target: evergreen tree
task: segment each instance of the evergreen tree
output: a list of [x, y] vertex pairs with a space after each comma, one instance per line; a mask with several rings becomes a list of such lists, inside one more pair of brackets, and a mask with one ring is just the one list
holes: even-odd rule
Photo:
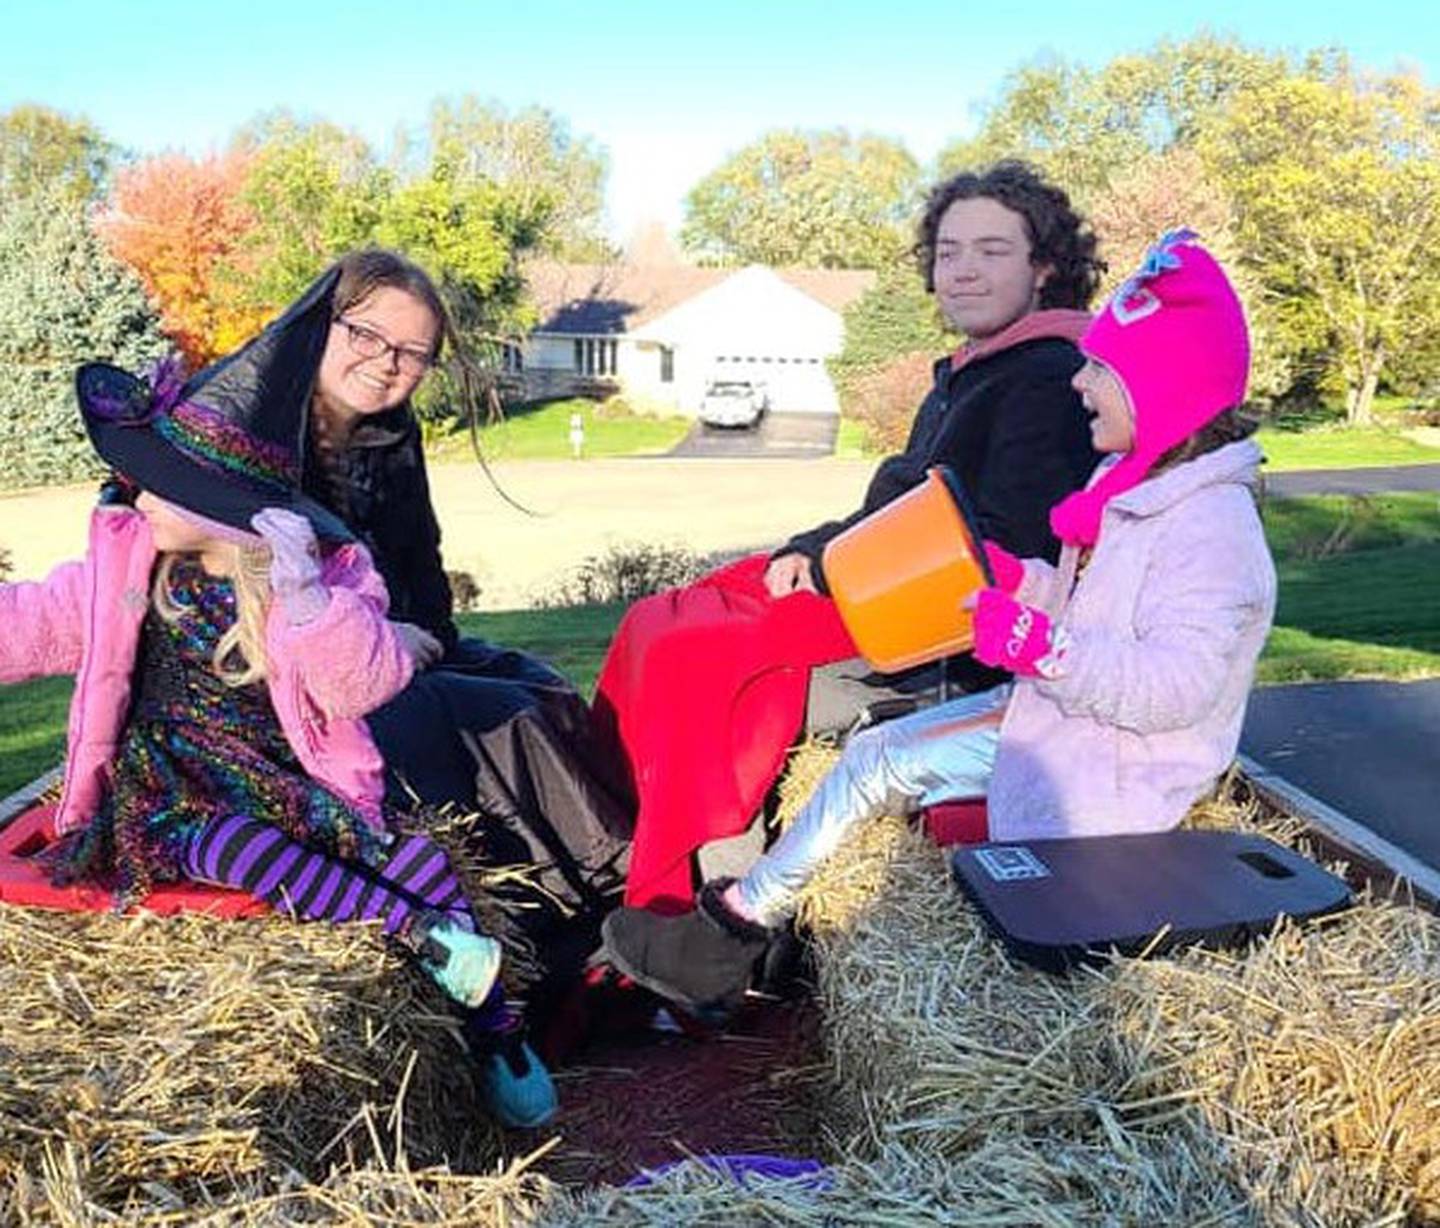
[[8, 487], [64, 482], [100, 472], [100, 466], [86, 438], [74, 398], [73, 379], [76, 366], [87, 360], [106, 360], [139, 372], [164, 353], [168, 345], [136, 274], [110, 255], [89, 226], [84, 208], [61, 189], [45, 189], [0, 211], [0, 485]]

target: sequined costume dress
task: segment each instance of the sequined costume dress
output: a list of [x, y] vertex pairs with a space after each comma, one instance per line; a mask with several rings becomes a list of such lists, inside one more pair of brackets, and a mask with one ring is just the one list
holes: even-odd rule
[[425, 836], [407, 836], [387, 845], [340, 798], [307, 775], [285, 739], [263, 681], [232, 687], [217, 674], [213, 662], [216, 646], [237, 615], [231, 581], [210, 575], [193, 559], [180, 559], [173, 565], [168, 592], [179, 616], [163, 618], [152, 605], [144, 620], [132, 705], [101, 808], [60, 873], [114, 878], [122, 901], [142, 897], [153, 882], [189, 879], [239, 888], [299, 917], [336, 921], [376, 920], [388, 934], [402, 929], [417, 909], [443, 910], [473, 928], [469, 906], [442, 850]]

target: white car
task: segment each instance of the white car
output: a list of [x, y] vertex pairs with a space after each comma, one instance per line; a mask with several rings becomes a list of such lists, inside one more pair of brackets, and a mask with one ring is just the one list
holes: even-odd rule
[[708, 383], [703, 397], [699, 417], [707, 425], [721, 427], [750, 427], [756, 425], [769, 407], [769, 397], [762, 382], [745, 380], [719, 380]]

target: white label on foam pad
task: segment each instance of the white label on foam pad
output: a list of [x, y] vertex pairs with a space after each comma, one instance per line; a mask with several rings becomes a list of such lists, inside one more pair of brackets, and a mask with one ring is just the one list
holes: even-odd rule
[[1009, 882], [1050, 877], [1052, 872], [1031, 850], [1024, 846], [985, 847], [974, 851], [973, 855], [993, 881]]

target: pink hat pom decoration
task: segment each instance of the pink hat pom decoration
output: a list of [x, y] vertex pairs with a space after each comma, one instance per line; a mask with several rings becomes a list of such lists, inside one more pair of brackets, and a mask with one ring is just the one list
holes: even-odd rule
[[1158, 458], [1225, 410], [1240, 405], [1245, 399], [1250, 357], [1249, 336], [1243, 309], [1227, 275], [1190, 229], [1169, 231], [1150, 249], [1138, 270], [1119, 287], [1078, 343], [1083, 353], [1113, 370], [1126, 389], [1135, 418], [1135, 440], [1132, 450], [1089, 489], [1070, 496], [1051, 510], [1051, 527], [1063, 541], [1094, 544], [1106, 502], [1142, 481]]

